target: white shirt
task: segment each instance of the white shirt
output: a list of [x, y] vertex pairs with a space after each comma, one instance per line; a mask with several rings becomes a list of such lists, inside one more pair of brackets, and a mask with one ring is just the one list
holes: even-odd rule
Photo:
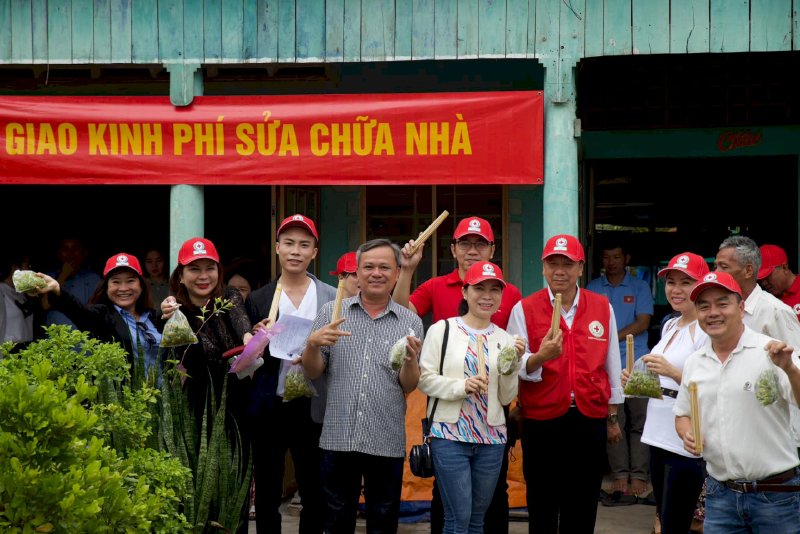
[[[620, 404], [624, 401], [621, 384], [621, 363], [618, 340], [618, 332], [613, 309], [609, 303], [609, 309], [608, 348], [605, 367], [610, 386], [610, 396], [608, 404]], [[526, 368], [527, 361], [533, 354], [528, 343], [528, 335], [526, 321], [521, 300], [512, 309], [509, 320], [507, 332], [512, 335], [516, 335], [525, 340], [526, 346], [525, 351], [521, 359], [521, 364], [519, 376], [522, 380], [537, 382], [542, 380], [542, 367], [528, 374]], [[568, 327], [571, 328], [576, 314], [581, 290], [577, 287], [577, 292], [571, 307], [566, 311], [561, 307], [561, 315]], [[554, 304], [555, 297], [549, 287], [547, 289], [551, 304]]]
[[[796, 403], [786, 373], [772, 363], [764, 348], [771, 339], [746, 327], [736, 347], [723, 364], [714, 352], [710, 340], [701, 349], [690, 356], [685, 365], [681, 386], [673, 411], [676, 416], [690, 416], [689, 382], [697, 382], [702, 435], [704, 447], [703, 454], [709, 474], [720, 481], [743, 479], [758, 480], [783, 472], [798, 465], [797, 450], [789, 429], [789, 406]], [[755, 387], [763, 371], [773, 371], [778, 379], [778, 400], [764, 407], [756, 398]], [[800, 362], [795, 351], [793, 358], [796, 364]]]
[[[688, 457], [694, 457], [683, 448], [683, 443], [675, 429], [675, 417], [673, 413], [675, 399], [666, 395], [661, 399], [649, 399], [646, 418], [641, 441], [650, 445], [655, 446], [673, 453]], [[696, 320], [684, 326], [678, 326], [680, 316], [670, 320], [664, 325], [661, 338], [658, 344], [652, 349], [651, 354], [662, 355], [672, 365], [682, 370], [689, 356], [704, 346], [708, 337], [699, 326]], [[681, 386], [670, 377], [660, 375], [660, 384], [662, 388], [677, 390]]]
[[[780, 300], [757, 285], [745, 301], [745, 310], [744, 323], [755, 331], [784, 342], [791, 346], [796, 350], [800, 350], [800, 323], [791, 308]], [[795, 407], [791, 408], [791, 430], [796, 443], [800, 446], [800, 411]]]

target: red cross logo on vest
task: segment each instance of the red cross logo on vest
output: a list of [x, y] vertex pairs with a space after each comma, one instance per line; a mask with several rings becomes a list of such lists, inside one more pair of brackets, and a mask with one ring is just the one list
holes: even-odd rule
[[599, 338], [604, 334], [604, 327], [600, 322], [595, 320], [589, 324], [589, 331], [594, 337]]

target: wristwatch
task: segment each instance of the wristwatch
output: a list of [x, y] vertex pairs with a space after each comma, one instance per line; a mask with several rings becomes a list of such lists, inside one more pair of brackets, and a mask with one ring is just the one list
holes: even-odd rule
[[617, 424], [618, 422], [618, 417], [617, 413], [613, 413], [615, 414], [609, 414], [607, 417], [607, 424], [612, 425]]

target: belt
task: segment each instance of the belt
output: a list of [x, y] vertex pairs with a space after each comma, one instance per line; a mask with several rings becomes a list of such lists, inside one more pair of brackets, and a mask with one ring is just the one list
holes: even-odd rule
[[793, 468], [786, 471], [761, 480], [747, 480], [725, 481], [725, 486], [734, 491], [741, 493], [772, 492], [796, 492], [800, 491], [800, 485], [784, 485], [783, 483], [797, 476], [797, 468]]
[[678, 395], [678, 391], [676, 390], [661, 387], [661, 391], [664, 396], [672, 397], [670, 398], [676, 399]]

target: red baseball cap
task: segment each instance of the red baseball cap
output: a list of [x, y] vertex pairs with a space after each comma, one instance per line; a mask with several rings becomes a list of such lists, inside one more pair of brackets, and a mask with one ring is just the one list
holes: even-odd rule
[[135, 271], [140, 276], [142, 276], [142, 271], [139, 260], [133, 255], [122, 252], [114, 255], [109, 258], [106, 263], [103, 272], [103, 276], [105, 277], [113, 270], [119, 268], [127, 268]]
[[200, 237], [193, 237], [183, 243], [180, 249], [177, 262], [181, 265], [187, 265], [192, 262], [199, 259], [210, 259], [220, 264], [219, 256], [215, 246], [210, 240]]
[[473, 263], [467, 271], [463, 283], [465, 285], [474, 285], [486, 280], [497, 280], [505, 288], [507, 284], [504, 280], [502, 272], [500, 268], [492, 262], [484, 261]]
[[355, 273], [357, 270], [356, 252], [347, 252], [338, 259], [335, 271], [330, 271], [329, 275], [339, 275], [347, 273]]
[[697, 284], [690, 294], [690, 300], [695, 303], [701, 292], [711, 287], [721, 287], [742, 297], [742, 293], [739, 285], [729, 273], [718, 271], [707, 273], [703, 278], [701, 282]]
[[583, 246], [576, 237], [566, 234], [559, 234], [550, 238], [547, 242], [544, 248], [541, 259], [543, 260], [550, 256], [557, 255], [563, 255], [574, 261], [585, 261], [585, 254]]
[[485, 239], [490, 243], [494, 243], [494, 235], [490, 223], [484, 219], [477, 217], [468, 217], [460, 221], [457, 226], [453, 236], [454, 239], [459, 239], [466, 235], [477, 235]]
[[318, 233], [314, 221], [306, 216], [299, 214], [294, 214], [284, 219], [278, 228], [276, 237], [279, 237], [282, 232], [288, 228], [293, 227], [299, 227], [307, 231], [318, 241], [319, 241]]
[[684, 252], [673, 257], [669, 262], [666, 267], [658, 271], [658, 277], [665, 277], [669, 271], [674, 270], [679, 271], [697, 281], [701, 280], [709, 272], [709, 268], [704, 258], [696, 254], [689, 252]]
[[762, 259], [761, 266], [757, 274], [757, 279], [760, 280], [765, 278], [770, 275], [775, 268], [788, 263], [788, 258], [785, 250], [776, 245], [766, 244], [760, 247], [760, 250]]

